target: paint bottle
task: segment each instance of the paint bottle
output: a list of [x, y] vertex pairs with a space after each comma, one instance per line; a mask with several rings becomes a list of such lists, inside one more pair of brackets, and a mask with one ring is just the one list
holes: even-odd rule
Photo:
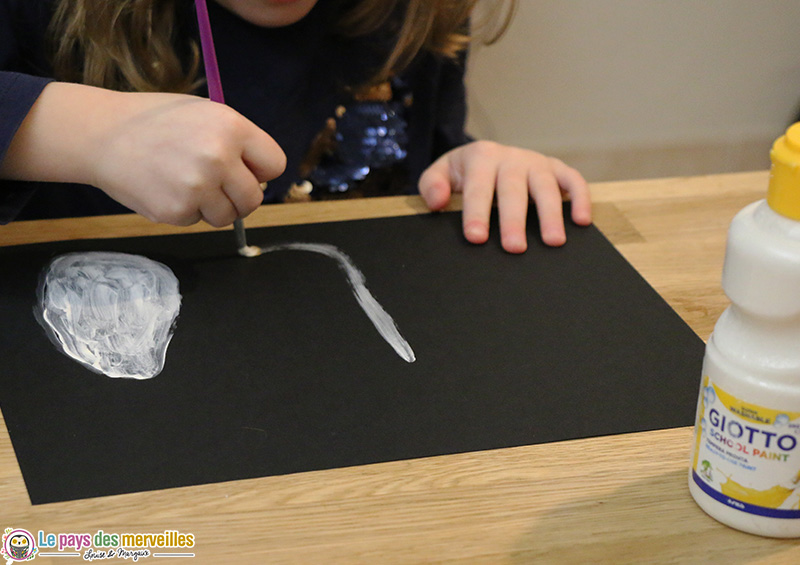
[[730, 225], [722, 277], [722, 286], [731, 303], [718, 320], [707, 344], [703, 366], [695, 429], [694, 448], [689, 477], [690, 492], [702, 509], [717, 520], [734, 528], [758, 535], [783, 538], [800, 537], [800, 123], [796, 123], [774, 143], [770, 155], [772, 163], [767, 198], [749, 205], [737, 214]]

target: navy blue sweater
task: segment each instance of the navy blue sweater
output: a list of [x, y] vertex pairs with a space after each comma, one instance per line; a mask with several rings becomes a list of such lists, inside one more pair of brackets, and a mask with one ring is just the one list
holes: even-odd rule
[[[386, 42], [375, 38], [345, 39], [331, 32], [333, 2], [320, 0], [311, 13], [298, 23], [281, 28], [270, 29], [253, 26], [211, 1], [209, 8], [226, 103], [264, 129], [281, 145], [287, 156], [287, 172], [270, 183], [264, 202], [280, 201], [292, 183], [300, 180], [299, 165], [328, 118], [333, 117], [337, 106], [348, 103], [348, 88], [361, 83], [373, 73], [385, 52], [380, 49]], [[400, 77], [413, 100], [407, 111], [408, 142], [406, 191], [414, 193], [419, 175], [439, 155], [470, 140], [464, 131], [465, 101], [462, 64], [423, 52]], [[0, 0], [0, 160], [4, 157], [16, 130], [53, 74], [46, 47], [46, 32], [52, 12], [52, 0]], [[97, 189], [89, 186], [0, 180], [0, 224], [16, 219], [67, 217], [130, 212]], [[192, 2], [187, 0], [178, 37], [198, 37]]]

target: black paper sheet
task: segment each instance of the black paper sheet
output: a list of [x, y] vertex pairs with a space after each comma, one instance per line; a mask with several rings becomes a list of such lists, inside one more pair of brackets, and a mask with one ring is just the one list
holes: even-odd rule
[[[535, 224], [530, 227], [530, 250], [520, 257], [502, 252], [495, 229], [491, 243], [474, 247], [462, 239], [458, 212], [428, 215], [247, 230], [250, 243], [264, 245], [288, 242], [328, 243], [342, 249], [362, 271], [368, 288], [390, 315], [417, 355], [415, 363], [406, 363], [384, 341], [358, 305], [336, 260], [313, 253], [284, 250], [249, 259], [237, 256], [231, 232], [126, 239], [61, 242], [0, 249], [0, 317], [4, 326], [0, 340], [0, 406], [33, 504], [597, 436], [692, 425], [704, 344], [594, 227], [568, 226], [568, 245], [548, 249], [538, 242]], [[180, 281], [181, 309], [163, 372], [151, 380], [113, 379], [90, 371], [56, 350], [33, 315], [39, 275], [53, 257], [69, 251], [119, 251], [147, 256], [170, 267]]]

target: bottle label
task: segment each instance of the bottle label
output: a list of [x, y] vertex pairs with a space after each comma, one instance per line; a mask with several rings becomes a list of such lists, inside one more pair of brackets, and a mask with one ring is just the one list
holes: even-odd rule
[[727, 393], [705, 376], [699, 394], [692, 473], [693, 480], [707, 494], [720, 502], [743, 512], [761, 516], [789, 519], [800, 519], [800, 412], [780, 411], [746, 402]]

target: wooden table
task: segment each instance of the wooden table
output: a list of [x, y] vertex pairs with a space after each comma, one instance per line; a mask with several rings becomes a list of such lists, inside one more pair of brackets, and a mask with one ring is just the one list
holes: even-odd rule
[[[195, 534], [194, 563], [418, 563], [422, 562], [517, 563], [800, 563], [800, 541], [765, 539], [729, 529], [705, 515], [693, 501], [686, 488], [692, 429], [683, 428], [456, 455], [35, 506], [30, 504], [5, 426], [0, 420], [0, 527], [22, 527], [34, 532], [161, 532], [174, 529]], [[614, 244], [703, 339], [707, 339], [719, 314], [728, 304], [719, 284], [728, 222], [738, 210], [766, 194], [766, 172], [596, 184], [592, 186], [596, 223]], [[75, 238], [115, 237], [188, 231], [125, 216], [86, 219], [25, 222], [0, 227], [0, 245]], [[426, 210], [419, 199], [402, 197], [371, 200], [282, 205], [263, 208], [246, 220], [249, 227], [419, 213]], [[37, 558], [35, 562], [71, 563], [78, 558]]]

